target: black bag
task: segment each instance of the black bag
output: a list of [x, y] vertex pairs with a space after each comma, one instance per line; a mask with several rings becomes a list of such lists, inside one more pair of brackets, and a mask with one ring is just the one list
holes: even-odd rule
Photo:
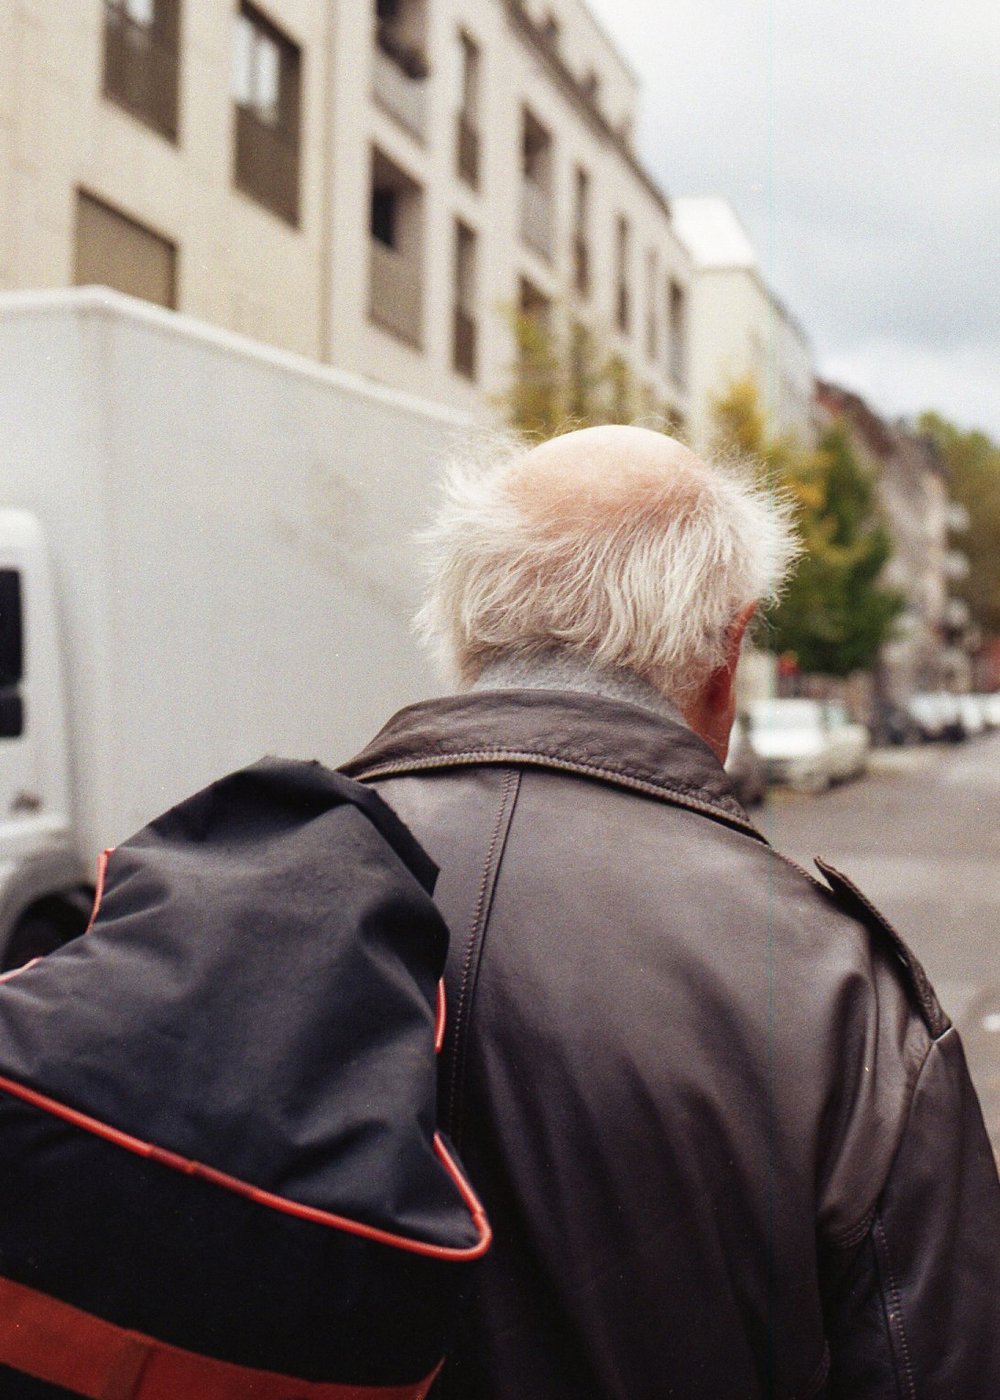
[[215, 784], [161, 817], [110, 855], [98, 913], [86, 935], [6, 978], [0, 989], [0, 1398], [87, 1396], [118, 1400], [412, 1400], [425, 1395], [444, 1354], [466, 1270], [489, 1247], [489, 1224], [436, 1126], [436, 1061], [444, 1017], [440, 990], [448, 931], [430, 897], [437, 870], [400, 821], [372, 791], [318, 765], [267, 760]]

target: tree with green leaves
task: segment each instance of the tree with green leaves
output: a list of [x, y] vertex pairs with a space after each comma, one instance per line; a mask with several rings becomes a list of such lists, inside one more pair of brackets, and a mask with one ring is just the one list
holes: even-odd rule
[[754, 457], [775, 487], [791, 494], [805, 553], [780, 603], [768, 613], [763, 640], [770, 651], [794, 657], [799, 671], [841, 677], [872, 667], [906, 603], [902, 594], [880, 584], [879, 577], [891, 553], [891, 539], [879, 512], [873, 473], [859, 457], [846, 426], [835, 422], [824, 431], [816, 448], [803, 448], [791, 439], [770, 439], [754, 382], [743, 380], [730, 386], [714, 403], [715, 446]]
[[917, 428], [934, 442], [941, 454], [948, 472], [950, 497], [966, 508], [969, 526], [954, 535], [954, 544], [968, 559], [969, 571], [966, 577], [952, 583], [951, 591], [967, 603], [971, 618], [985, 636], [1000, 637], [1000, 445], [983, 432], [962, 430], [936, 413], [924, 413], [918, 421]]

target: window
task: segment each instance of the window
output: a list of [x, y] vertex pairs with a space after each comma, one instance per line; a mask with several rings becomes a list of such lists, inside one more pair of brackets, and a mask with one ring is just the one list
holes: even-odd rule
[[471, 380], [476, 378], [477, 324], [475, 314], [476, 266], [476, 233], [461, 220], [455, 221], [454, 275], [453, 366], [456, 372]]
[[552, 224], [553, 220], [552, 188], [553, 174], [553, 144], [551, 134], [526, 106], [522, 112], [522, 172], [523, 176], [521, 222], [522, 237], [526, 244], [547, 259], [551, 259], [553, 250]]
[[175, 307], [176, 249], [173, 243], [85, 192], [79, 191], [77, 201], [75, 281], [77, 285], [103, 285], [166, 307]]
[[381, 105], [419, 140], [425, 139], [428, 119], [427, 82], [429, 67], [426, 51], [427, 14], [425, 0], [377, 0], [373, 78], [374, 95]]
[[524, 317], [545, 329], [551, 329], [552, 301], [528, 279], [522, 277], [519, 282], [519, 310]]
[[418, 80], [425, 79], [429, 73], [425, 47], [427, 20], [425, 0], [376, 0], [376, 39], [378, 48], [397, 65], [407, 77]]
[[370, 264], [369, 315], [373, 322], [408, 344], [418, 348], [422, 341], [422, 282], [423, 192], [419, 184], [378, 149], [372, 152], [370, 203]]
[[178, 120], [179, 32], [180, 0], [104, 0], [104, 53], [103, 94], [171, 141], [176, 141]]
[[624, 216], [618, 216], [616, 228], [616, 255], [615, 259], [616, 277], [615, 306], [615, 323], [619, 333], [628, 334], [631, 322], [630, 293], [628, 279], [628, 268], [630, 244], [630, 231], [628, 221]]
[[548, 12], [542, 20], [539, 26], [539, 35], [544, 45], [554, 51], [558, 49], [561, 33], [561, 26], [559, 20], [552, 12]]
[[667, 304], [669, 333], [668, 348], [668, 372], [673, 382], [683, 389], [687, 385], [687, 314], [685, 289], [672, 278], [668, 284]]
[[24, 731], [24, 711], [20, 687], [23, 679], [23, 636], [21, 575], [17, 569], [0, 569], [0, 738], [19, 738]]
[[645, 310], [646, 314], [646, 342], [645, 346], [647, 358], [654, 363], [658, 357], [659, 330], [657, 312], [658, 259], [656, 249], [648, 249], [646, 259]]
[[234, 43], [232, 91], [236, 112], [234, 178], [236, 187], [291, 224], [297, 224], [299, 209], [299, 150], [301, 50], [244, 0], [237, 18]]
[[479, 115], [480, 53], [478, 45], [466, 32], [460, 31], [459, 36], [459, 87], [460, 103], [457, 121], [457, 168], [459, 176], [473, 188], [478, 188], [479, 172]]
[[578, 165], [575, 170], [574, 192], [573, 245], [573, 270], [574, 288], [582, 296], [588, 295], [590, 288], [590, 253], [588, 236], [590, 195], [590, 183], [587, 171]]

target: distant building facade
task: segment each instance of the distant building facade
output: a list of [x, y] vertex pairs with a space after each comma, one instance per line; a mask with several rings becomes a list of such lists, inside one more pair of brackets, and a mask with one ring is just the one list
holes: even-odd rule
[[691, 258], [675, 232], [668, 203], [635, 156], [632, 139], [638, 98], [636, 78], [581, 0], [75, 0], [10, 0], [0, 11], [0, 290], [104, 283], [228, 328], [485, 417], [508, 381], [514, 348], [510, 319], [517, 310], [548, 320], [566, 342], [583, 326], [625, 362], [644, 399], [685, 420], [692, 392]]
[[704, 450], [712, 435], [712, 401], [731, 384], [748, 379], [755, 381], [772, 435], [793, 434], [805, 443], [812, 440], [814, 371], [812, 351], [804, 331], [763, 280], [756, 252], [728, 201], [715, 197], [683, 197], [672, 200], [675, 227], [694, 262], [689, 301], [689, 352], [690, 434], [693, 443]]
[[841, 421], [846, 425], [859, 452], [874, 468], [879, 498], [894, 549], [880, 581], [901, 591], [907, 601], [893, 639], [884, 646], [878, 676], [884, 699], [901, 705], [911, 693], [946, 687], [967, 688], [968, 658], [953, 642], [961, 601], [949, 597], [949, 585], [967, 566], [963, 556], [949, 545], [949, 533], [961, 524], [960, 511], [949, 499], [947, 469], [933, 441], [879, 417], [858, 394], [821, 380], [817, 385], [816, 402], [820, 422]]

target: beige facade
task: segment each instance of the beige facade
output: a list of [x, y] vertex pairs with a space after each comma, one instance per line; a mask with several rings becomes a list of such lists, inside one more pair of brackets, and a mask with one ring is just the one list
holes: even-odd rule
[[514, 348], [510, 314], [518, 307], [547, 317], [560, 338], [582, 323], [628, 364], [645, 402], [686, 416], [690, 259], [673, 229], [667, 204], [632, 153], [637, 95], [634, 75], [579, 0], [65, 0], [8, 0], [0, 9], [0, 288], [25, 290], [101, 280], [225, 327], [484, 416], [509, 380]]
[[[301, 115], [298, 134], [299, 196], [295, 220], [282, 217], [235, 183], [235, 151], [241, 112], [233, 100], [234, 40], [239, 4], [173, 0], [8, 0], [0, 9], [0, 287], [12, 289], [70, 286], [101, 255], [114, 256], [113, 242], [122, 244], [117, 266], [140, 265], [146, 250], [159, 248], [160, 262], [172, 263], [172, 296], [160, 298], [197, 317], [309, 355], [319, 349], [325, 232], [325, 75], [323, 62], [303, 62], [298, 77]], [[326, 38], [323, 6], [312, 0], [281, 0], [281, 26], [304, 54], [322, 53]], [[241, 110], [254, 120], [250, 101]]]
[[690, 296], [690, 438], [696, 446], [707, 448], [712, 432], [711, 401], [732, 383], [751, 378], [757, 385], [772, 434], [790, 433], [805, 442], [812, 439], [814, 371], [811, 348], [803, 330], [766, 284], [753, 246], [727, 201], [713, 197], [686, 197], [673, 200], [674, 223], [694, 262]]
[[956, 679], [956, 662], [967, 665], [949, 643], [949, 614], [956, 600], [949, 599], [949, 584], [962, 570], [962, 557], [949, 547], [949, 533], [956, 525], [955, 506], [949, 501], [946, 469], [933, 441], [879, 417], [858, 394], [822, 381], [817, 386], [817, 409], [821, 426], [838, 420], [846, 425], [863, 459], [870, 464], [875, 476], [880, 507], [892, 541], [892, 551], [879, 582], [902, 593], [906, 603], [891, 640], [883, 647], [877, 679], [884, 698], [900, 705], [916, 690], [933, 690]]

